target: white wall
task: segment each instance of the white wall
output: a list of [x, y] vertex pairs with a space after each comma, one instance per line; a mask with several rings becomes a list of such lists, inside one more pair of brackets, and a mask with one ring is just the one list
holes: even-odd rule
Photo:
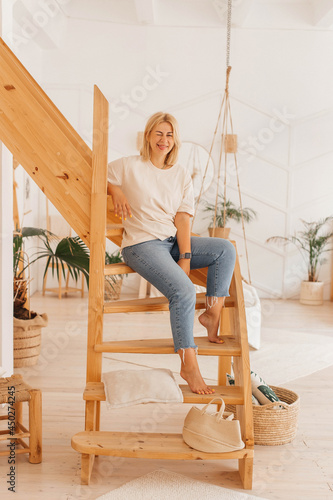
[[[11, 219], [7, 216], [12, 213], [12, 169], [8, 168], [12, 163], [11, 154], [0, 141], [0, 177], [1, 181], [0, 186], [0, 376], [10, 376], [13, 372], [13, 317], [12, 312], [13, 304], [12, 300], [13, 294], [12, 261], [12, 228]], [[0, 35], [4, 37], [6, 22], [10, 13], [10, 9], [6, 2], [0, 1]]]
[[[299, 226], [299, 218], [309, 220], [333, 214], [332, 202], [333, 170], [330, 166], [333, 154], [331, 139], [333, 128], [333, 31], [304, 29], [304, 23], [300, 29], [274, 29], [234, 28], [232, 36], [230, 91], [234, 126], [240, 145], [238, 158], [244, 206], [250, 206], [258, 212], [258, 219], [247, 226], [247, 235], [252, 281], [263, 297], [297, 297], [300, 280], [306, 277], [301, 257], [297, 252], [264, 243], [269, 236], [292, 234]], [[41, 82], [43, 87], [87, 142], [91, 143], [92, 119], [92, 89], [95, 82], [111, 102], [110, 159], [135, 153], [136, 132], [143, 129], [146, 118], [155, 111], [163, 109], [175, 114], [180, 123], [183, 140], [195, 141], [209, 150], [225, 80], [225, 30], [214, 28], [140, 26], [69, 19], [60, 48], [43, 51]], [[232, 234], [237, 243], [241, 259], [242, 272], [246, 278], [245, 252], [240, 227], [232, 225]], [[228, 177], [228, 197], [237, 202], [237, 192], [234, 173], [230, 170]], [[327, 299], [330, 279], [330, 265], [325, 264], [319, 277], [325, 281]], [[202, 234], [206, 232], [207, 220], [200, 217], [194, 229]], [[212, 187], [205, 197], [214, 199], [216, 190]], [[29, 44], [30, 60], [37, 49]], [[213, 153], [217, 164], [218, 150], [217, 146]]]
[[[12, 161], [11, 154], [0, 141], [0, 177], [1, 181], [0, 188], [0, 377], [5, 376], [10, 376], [13, 372], [13, 298], [13, 274], [12, 267], [13, 263], [12, 242], [12, 229], [11, 219], [7, 216], [13, 212], [12, 207], [12, 170], [8, 168]], [[8, 2], [0, 0], [0, 36], [4, 37], [4, 30], [8, 17], [11, 13]]]
[[[12, 243], [13, 221], [13, 180], [12, 167], [13, 161], [12, 156], [4, 145], [0, 142], [0, 175], [1, 179], [0, 198], [0, 267], [0, 347], [0, 377], [4, 373], [7, 377], [13, 373], [13, 300]], [[12, 36], [13, 24], [13, 8], [16, 3], [9, 0], [1, 0], [0, 5], [0, 33], [5, 42], [12, 48], [24, 64], [38, 81], [40, 77], [41, 52], [37, 44], [32, 47], [30, 43], [23, 44], [20, 50], [14, 45]], [[20, 219], [25, 225], [38, 226], [39, 214], [39, 191], [37, 187], [29, 178], [22, 168], [18, 167], [16, 171], [16, 180], [18, 184], [18, 199]], [[32, 273], [31, 293], [37, 289], [38, 277], [38, 267], [34, 266]], [[36, 245], [31, 242], [27, 246], [27, 250]], [[23, 212], [29, 212], [25, 216]]]
[[0, 197], [0, 376], [10, 376], [13, 372], [13, 316], [12, 312], [13, 308], [13, 300], [12, 247], [12, 227], [11, 218], [7, 216], [12, 213], [12, 169], [7, 167], [11, 165], [12, 159], [10, 154], [3, 144], [0, 143], [0, 176], [1, 180]]

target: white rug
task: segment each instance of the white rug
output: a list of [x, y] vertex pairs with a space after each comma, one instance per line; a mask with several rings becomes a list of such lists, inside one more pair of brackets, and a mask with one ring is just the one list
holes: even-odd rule
[[[262, 330], [261, 348], [257, 351], [250, 351], [250, 359], [251, 369], [263, 378], [269, 385], [280, 385], [323, 369], [333, 364], [333, 338], [323, 335], [296, 330], [282, 331], [276, 328], [266, 328]], [[105, 354], [106, 360], [103, 370], [128, 369], [142, 369], [142, 367], [159, 368], [168, 368], [174, 372], [178, 383], [185, 383], [179, 376], [179, 357], [174, 355], [124, 354]], [[208, 383], [216, 382], [217, 372], [217, 357], [199, 356], [199, 363], [203, 376]]]
[[263, 333], [262, 338], [262, 342], [260, 350], [250, 352], [250, 359], [251, 369], [260, 375], [272, 385], [279, 385], [299, 378], [304, 377], [328, 367], [333, 364], [333, 338], [331, 337], [319, 334], [292, 330], [282, 332], [276, 328], [266, 328]]
[[100, 497], [95, 500], [255, 500], [260, 498], [249, 494], [231, 490], [207, 483], [202, 482], [162, 469], [160, 469], [131, 481], [120, 487]]

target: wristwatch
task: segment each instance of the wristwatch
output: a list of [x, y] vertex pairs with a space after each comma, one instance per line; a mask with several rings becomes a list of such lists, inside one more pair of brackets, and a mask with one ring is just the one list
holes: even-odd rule
[[179, 260], [182, 259], [191, 259], [192, 254], [190, 253], [182, 253], [184, 254], [180, 254], [179, 259]]

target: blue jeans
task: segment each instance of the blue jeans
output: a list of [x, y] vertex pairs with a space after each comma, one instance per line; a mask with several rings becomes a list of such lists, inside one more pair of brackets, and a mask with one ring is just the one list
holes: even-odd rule
[[[194, 348], [198, 347], [194, 344], [193, 329], [196, 298], [196, 293], [194, 285], [190, 279], [177, 263], [180, 254], [176, 237], [170, 237], [162, 241], [158, 239], [152, 240], [123, 248], [122, 253], [125, 263], [159, 290], [169, 301], [170, 319], [175, 351], [176, 353], [179, 349]], [[234, 268], [236, 252], [233, 245], [227, 240], [219, 238], [213, 238], [191, 237], [191, 248], [192, 256], [190, 264], [191, 269], [203, 268], [208, 266], [207, 281], [207, 297], [222, 297], [229, 296], [229, 288]]]

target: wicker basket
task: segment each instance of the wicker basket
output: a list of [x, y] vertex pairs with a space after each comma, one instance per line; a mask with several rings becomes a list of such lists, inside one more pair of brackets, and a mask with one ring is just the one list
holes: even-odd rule
[[122, 278], [118, 278], [115, 280], [105, 279], [104, 286], [104, 299], [105, 301], [118, 300], [120, 297], [121, 289], [123, 280]]
[[21, 367], [32, 366], [37, 363], [41, 347], [41, 328], [47, 326], [48, 322], [48, 318], [46, 314], [38, 315], [35, 318], [24, 320], [13, 318], [14, 326], [14, 368]]
[[[290, 442], [296, 437], [300, 401], [299, 396], [294, 392], [284, 388], [274, 386], [270, 386], [282, 402], [275, 402], [258, 406], [253, 404], [254, 443], [257, 445], [271, 445], [269, 446], [282, 445]], [[235, 413], [236, 409], [235, 405], [227, 405], [226, 410]], [[281, 406], [278, 409], [277, 405]]]

